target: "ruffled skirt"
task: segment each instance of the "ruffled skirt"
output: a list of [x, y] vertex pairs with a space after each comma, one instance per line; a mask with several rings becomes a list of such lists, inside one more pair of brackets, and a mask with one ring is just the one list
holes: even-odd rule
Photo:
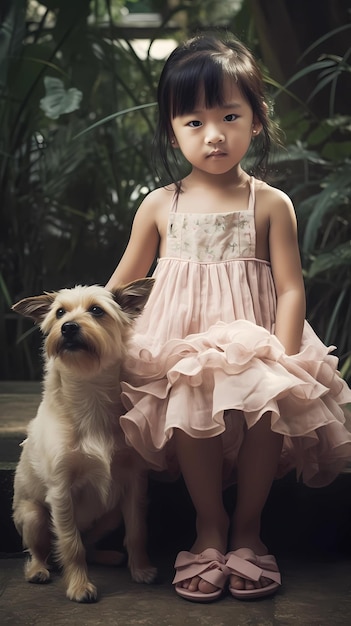
[[[172, 439], [174, 428], [179, 428], [196, 439], [222, 435], [224, 455], [224, 485], [235, 480], [236, 461], [246, 428], [251, 428], [267, 412], [271, 412], [271, 429], [285, 436], [277, 477], [295, 468], [298, 476], [309, 486], [322, 486], [330, 483], [351, 459], [351, 418], [341, 407], [351, 401], [351, 391], [337, 372], [338, 360], [316, 335], [309, 324], [305, 323], [300, 353], [289, 356], [273, 333], [276, 299], [269, 265], [255, 260], [206, 265], [163, 259], [155, 271], [156, 282], [148, 304], [138, 323], [125, 366], [122, 397], [126, 411], [120, 421], [128, 442], [144, 457], [153, 469], [176, 475], [178, 470]], [[198, 298], [197, 289], [208, 299]], [[218, 295], [228, 293], [224, 301]], [[227, 283], [228, 290], [223, 290], [223, 281]]]

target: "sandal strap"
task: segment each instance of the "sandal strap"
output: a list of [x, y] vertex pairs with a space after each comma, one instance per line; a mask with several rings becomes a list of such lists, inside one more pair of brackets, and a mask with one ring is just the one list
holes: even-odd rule
[[218, 551], [212, 548], [209, 548], [199, 554], [195, 554], [185, 551], [180, 552], [177, 557], [175, 563], [176, 573], [172, 584], [176, 584], [197, 576], [219, 588], [223, 589], [227, 581], [228, 576], [230, 572], [226, 565], [225, 557]]
[[[231, 574], [235, 574], [245, 579], [257, 582], [259, 581], [261, 577], [265, 577], [280, 585], [281, 583], [281, 577], [274, 555], [256, 556], [252, 550], [240, 550], [240, 551], [228, 553], [226, 556], [226, 564]], [[241, 552], [241, 556], [236, 553]]]

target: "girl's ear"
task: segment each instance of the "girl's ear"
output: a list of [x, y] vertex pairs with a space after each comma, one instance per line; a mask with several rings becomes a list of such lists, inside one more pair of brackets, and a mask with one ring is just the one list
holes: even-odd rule
[[[263, 128], [262, 124], [256, 115], [255, 114], [253, 118], [252, 129], [252, 133], [253, 137], [254, 137], [260, 134]], [[263, 100], [262, 104], [264, 111], [264, 115], [268, 117], [268, 107], [267, 103]]]
[[170, 141], [172, 148], [179, 148], [179, 145], [175, 137], [173, 135], [170, 139]]
[[252, 136], [254, 137], [260, 134], [262, 130], [263, 126], [262, 125], [258, 120], [254, 120], [252, 126]]

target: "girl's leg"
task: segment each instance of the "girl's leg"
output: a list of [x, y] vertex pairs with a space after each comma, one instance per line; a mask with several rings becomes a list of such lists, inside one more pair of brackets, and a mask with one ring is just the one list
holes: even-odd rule
[[[283, 443], [283, 436], [271, 431], [271, 413], [266, 413], [257, 424], [246, 432], [238, 457], [237, 496], [236, 510], [234, 514], [230, 539], [230, 549], [235, 550], [241, 548], [251, 548], [256, 554], [261, 556], [267, 554], [267, 549], [260, 538], [261, 515], [275, 477]], [[237, 589], [251, 589], [256, 586], [252, 583], [234, 575], [231, 578], [231, 586]], [[269, 584], [268, 580], [261, 580], [259, 586]]]
[[[223, 453], [221, 437], [215, 437], [203, 439], [194, 439], [181, 430], [175, 429], [174, 435], [177, 455], [183, 477], [196, 512], [196, 527], [197, 537], [191, 551], [196, 554], [208, 548], [214, 548], [225, 554], [227, 546], [227, 537], [229, 522], [223, 503], [222, 494], [222, 475]], [[204, 593], [211, 593], [216, 589], [213, 585], [197, 577], [187, 581], [182, 585], [192, 591], [200, 590]]]

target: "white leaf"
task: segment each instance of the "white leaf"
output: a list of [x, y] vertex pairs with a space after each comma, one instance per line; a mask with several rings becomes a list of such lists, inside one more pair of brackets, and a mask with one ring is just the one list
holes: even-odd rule
[[79, 108], [82, 98], [82, 92], [75, 88], [65, 89], [63, 81], [57, 78], [46, 76], [44, 79], [46, 94], [40, 101], [40, 108], [44, 111], [45, 115], [51, 119], [58, 119], [60, 115], [72, 112]]

